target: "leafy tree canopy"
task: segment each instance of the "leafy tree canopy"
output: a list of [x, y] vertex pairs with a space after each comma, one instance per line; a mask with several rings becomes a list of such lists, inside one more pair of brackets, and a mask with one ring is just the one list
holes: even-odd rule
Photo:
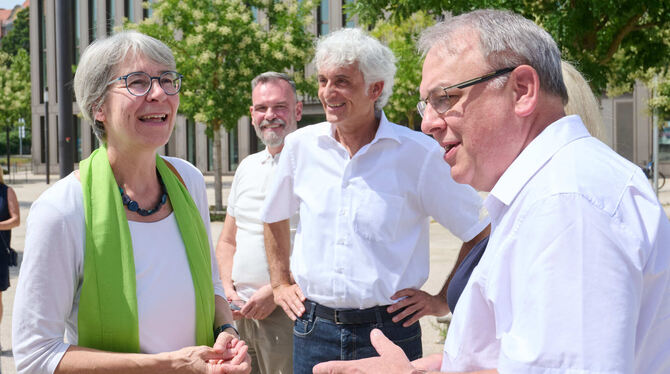
[[[226, 129], [234, 129], [239, 118], [247, 114], [251, 102], [250, 81], [257, 75], [267, 70], [282, 71], [293, 68], [302, 69], [312, 54], [312, 35], [305, 31], [306, 26], [312, 21], [311, 12], [315, 4], [310, 1], [259, 1], [219, 0], [210, 1], [198, 0], [163, 0], [152, 2], [153, 16], [138, 25], [139, 30], [160, 39], [171, 47], [174, 52], [179, 72], [184, 75], [183, 93], [181, 97], [180, 111], [207, 125], [210, 129], [216, 131], [223, 125]], [[297, 81], [305, 74], [295, 74]]]
[[7, 53], [12, 56], [17, 54], [18, 50], [22, 49], [29, 53], [30, 46], [29, 37], [29, 8], [24, 8], [18, 12], [16, 18], [13, 23], [13, 27], [6, 36], [0, 39], [0, 51]]
[[25, 125], [29, 128], [31, 123], [30, 90], [31, 85], [30, 78], [30, 61], [27, 50], [19, 49], [15, 56], [0, 51], [0, 127], [4, 128], [8, 126], [11, 127], [17, 124], [22, 117], [25, 121]]
[[384, 109], [385, 113], [390, 121], [418, 130], [420, 119], [416, 110], [416, 104], [419, 96], [418, 89], [421, 79], [421, 67], [422, 61], [421, 56], [417, 53], [415, 45], [416, 41], [423, 30], [434, 23], [433, 18], [424, 12], [419, 11], [407, 18], [396, 23], [388, 21], [378, 22], [371, 32], [372, 35], [380, 40], [392, 50], [397, 60], [396, 64], [397, 70], [394, 81], [393, 93]]
[[670, 43], [665, 32], [670, 26], [670, 8], [667, 0], [586, 0], [582, 1], [568, 0], [478, 0], [361, 0], [353, 3], [350, 8], [363, 23], [373, 24], [387, 17], [393, 22], [398, 23], [420, 9], [435, 17], [446, 13], [459, 14], [479, 8], [503, 8], [517, 12], [543, 26], [555, 39], [562, 50], [564, 58], [574, 62], [589, 80], [596, 93], [603, 93], [610, 81], [632, 86], [635, 77], [651, 68], [658, 68], [665, 70], [670, 62]]

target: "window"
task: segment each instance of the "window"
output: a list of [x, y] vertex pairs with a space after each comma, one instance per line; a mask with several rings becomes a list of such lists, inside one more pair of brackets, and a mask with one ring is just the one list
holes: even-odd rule
[[46, 163], [46, 156], [47, 152], [46, 143], [46, 133], [45, 116], [40, 116], [40, 146], [41, 160], [40, 158], [41, 163]]
[[317, 9], [317, 36], [325, 35], [329, 33], [329, 0], [322, 0], [320, 4]]
[[89, 43], [92, 43], [97, 37], [97, 0], [88, 0], [89, 8], [88, 6], [89, 12], [88, 16], [89, 22]]
[[133, 0], [124, 0], [124, 17], [127, 18], [130, 22], [134, 22], [135, 21]]
[[191, 164], [196, 165], [196, 125], [195, 121], [191, 119], [186, 119], [186, 153], [187, 159]]
[[81, 38], [80, 25], [80, 0], [73, 0], [72, 17], [73, 26], [72, 43], [72, 50], [73, 48], [72, 63], [75, 65], [77, 65], [79, 61], [80, 51], [80, 42]]
[[663, 127], [660, 131], [659, 138], [659, 162], [661, 161], [666, 162], [670, 161], [670, 119], [667, 119], [661, 123], [663, 123]]
[[106, 29], [107, 35], [111, 35], [112, 34], [116, 16], [116, 1], [114, 0], [106, 0]]
[[[38, 46], [40, 53], [39, 61], [40, 79], [39, 85], [41, 93], [45, 92], [47, 86], [46, 55], [47, 57], [46, 42], [46, 20], [44, 6], [46, 0], [41, 0], [43, 1], [38, 1], [38, 16], [40, 20], [38, 24], [39, 30], [39, 37]], [[40, 103], [44, 103], [44, 99], [43, 95], [40, 95]]]
[[343, 0], [342, 15], [342, 27], [345, 28], [351, 28], [355, 27], [355, 23], [354, 22], [348, 15], [345, 8], [348, 4], [352, 4], [354, 0]]
[[151, 7], [152, 0], [143, 0], [143, 19], [149, 18], [153, 14], [153, 10]]
[[74, 155], [74, 162], [79, 162], [82, 158], [82, 153], [81, 130], [81, 119], [77, 115], [73, 115], [73, 134], [75, 150]]
[[228, 170], [233, 171], [237, 168], [239, 161], [239, 149], [238, 144], [237, 127], [232, 130], [228, 131], [228, 140], [229, 162], [229, 166]]

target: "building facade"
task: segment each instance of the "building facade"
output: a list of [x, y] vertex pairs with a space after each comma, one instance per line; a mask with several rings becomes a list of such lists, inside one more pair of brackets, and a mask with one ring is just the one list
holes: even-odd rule
[[[32, 95], [32, 142], [31, 146], [33, 170], [45, 173], [47, 159], [52, 170], [56, 170], [58, 165], [58, 107], [56, 65], [55, 0], [32, 0], [30, 8], [30, 44]], [[648, 89], [638, 83], [634, 93], [616, 98], [603, 98], [601, 103], [609, 145], [636, 164], [642, 165], [651, 158], [651, 119], [646, 108], [646, 102], [649, 97]], [[86, 46], [96, 39], [107, 36], [113, 32], [114, 27], [122, 25], [124, 19], [137, 22], [151, 15], [151, 10], [144, 8], [143, 3], [151, 0], [72, 0], [73, 40], [72, 60], [75, 65]], [[212, 171], [212, 140], [205, 135], [206, 126], [183, 116], [179, 116], [171, 139], [161, 152], [188, 160], [205, 173]], [[224, 172], [232, 173], [241, 159], [262, 148], [247, 116], [239, 120], [236, 130], [222, 134], [222, 156]], [[322, 0], [314, 15], [315, 20], [311, 31], [316, 35], [324, 35], [340, 28], [353, 26], [355, 21], [347, 18], [342, 6], [353, 0]], [[76, 162], [88, 156], [98, 145], [90, 125], [78, 116], [79, 109], [72, 98], [64, 98], [72, 103]], [[313, 98], [303, 98], [305, 106], [301, 126], [322, 121], [325, 117], [321, 105]], [[668, 124], [667, 148], [661, 155], [663, 172], [670, 175], [670, 124]]]

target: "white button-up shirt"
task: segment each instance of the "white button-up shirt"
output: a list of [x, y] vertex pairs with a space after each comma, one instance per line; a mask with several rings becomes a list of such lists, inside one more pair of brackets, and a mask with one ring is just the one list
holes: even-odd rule
[[578, 116], [568, 116], [550, 125], [525, 149], [504, 173], [484, 203], [491, 216], [493, 230], [488, 247], [459, 300], [449, 330], [443, 357], [442, 371], [466, 371], [496, 367], [500, 373], [670, 373], [670, 223], [640, 168], [622, 158], [605, 145], [589, 135]]
[[[236, 235], [236, 249], [233, 260], [232, 277], [237, 293], [243, 300], [247, 300], [260, 288], [270, 282], [264, 242], [263, 223], [260, 216], [266, 193], [278, 164], [281, 153], [277, 153], [274, 157], [265, 149], [243, 159], [236, 171], [228, 199], [227, 214], [235, 218], [237, 228]], [[290, 224], [292, 237], [297, 226], [298, 216], [296, 215], [291, 218]]]
[[266, 222], [276, 222], [287, 218], [299, 210], [300, 219], [291, 259], [291, 271], [306, 298], [333, 308], [365, 308], [392, 303], [391, 296], [400, 289], [421, 287], [429, 274], [429, 217], [433, 217], [462, 240], [469, 241], [488, 224], [488, 216], [480, 220], [481, 200], [476, 192], [468, 186], [455, 183], [450, 176], [450, 168], [442, 159], [443, 151], [435, 141], [428, 136], [389, 122], [383, 114], [375, 138], [350, 158], [348, 151], [334, 139], [335, 126], [326, 122], [302, 128], [287, 136], [273, 186], [267, 196], [262, 219]]

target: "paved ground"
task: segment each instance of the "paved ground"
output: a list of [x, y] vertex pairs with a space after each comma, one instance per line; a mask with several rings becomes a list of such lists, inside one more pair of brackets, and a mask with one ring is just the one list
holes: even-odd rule
[[[460, 243], [456, 238], [438, 224], [431, 223], [431, 262], [431, 269], [429, 278], [423, 289], [434, 294], [440, 289], [456, 258]], [[16, 191], [21, 209], [22, 224], [12, 232], [12, 246], [18, 251], [21, 259], [25, 235], [25, 221], [32, 203], [48, 186], [43, 175], [39, 176], [33, 175], [29, 172], [20, 172], [5, 179]], [[2, 293], [2, 300], [4, 307], [2, 313], [2, 323], [0, 327], [0, 341], [2, 345], [1, 362], [2, 373], [8, 374], [15, 373], [11, 349], [11, 328], [12, 302], [15, 289], [12, 285], [6, 292]], [[442, 349], [442, 338], [441, 334], [444, 325], [437, 322], [433, 316], [421, 320], [423, 334], [424, 354], [439, 353]], [[660, 201], [663, 202], [666, 212], [670, 217], [670, 184], [669, 182], [659, 194]], [[214, 202], [213, 177], [206, 176], [209, 202]], [[215, 241], [222, 228], [222, 223], [214, 222], [212, 226], [212, 234]], [[224, 180], [224, 202], [225, 202], [232, 177], [226, 176]], [[15, 286], [18, 274], [18, 268], [10, 268], [11, 284]], [[58, 176], [54, 175], [50, 177], [52, 185], [58, 179]]]

